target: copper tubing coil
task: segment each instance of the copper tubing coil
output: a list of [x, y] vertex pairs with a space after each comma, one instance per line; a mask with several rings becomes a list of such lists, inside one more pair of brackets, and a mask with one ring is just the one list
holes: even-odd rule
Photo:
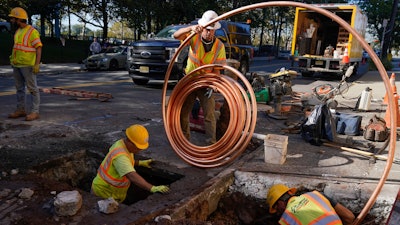
[[[381, 61], [361, 35], [344, 20], [333, 13], [313, 5], [298, 2], [284, 1], [272, 1], [270, 2], [263, 2], [241, 7], [225, 13], [210, 21], [205, 27], [210, 25], [218, 21], [240, 13], [260, 8], [285, 6], [286, 7], [300, 7], [315, 11], [316, 12], [328, 17], [335, 21], [350, 33], [358, 40], [369, 55], [376, 66], [383, 81], [387, 93], [391, 93], [391, 87], [387, 73]], [[388, 154], [388, 159], [381, 177], [377, 185], [370, 198], [362, 210], [358, 215], [352, 225], [360, 224], [372, 207], [376, 200], [386, 181], [393, 163], [395, 153], [397, 124], [395, 100], [394, 95], [388, 95], [388, 104], [390, 116], [390, 140]], [[167, 85], [172, 69], [173, 63], [185, 45], [195, 34], [193, 32], [184, 40], [171, 60], [166, 73], [162, 96], [162, 105], [166, 105], [166, 97]], [[167, 119], [167, 112], [164, 106], [162, 107], [163, 119], [168, 139], [171, 140], [173, 135], [169, 131], [168, 126], [173, 126]], [[252, 88], [248, 88], [251, 94], [251, 101], [253, 102], [254, 95], [251, 92]], [[196, 164], [203, 165], [203, 160], [199, 160]], [[191, 146], [187, 145], [187, 151], [191, 151]], [[245, 110], [249, 111], [252, 109], [248, 108]]]
[[[251, 88], [251, 86], [244, 76], [237, 70], [229, 66], [212, 64], [200, 67], [185, 76], [174, 88], [170, 96], [166, 112], [167, 116], [165, 122], [165, 127], [167, 135], [172, 146], [176, 153], [186, 162], [194, 166], [206, 168], [221, 166], [231, 162], [239, 156], [246, 148], [251, 139], [256, 124], [257, 112], [255, 96], [248, 98], [245, 89], [235, 80], [228, 76], [212, 73], [206, 73], [198, 75], [194, 75], [199, 71], [211, 67], [217, 67], [221, 69], [229, 70], [245, 82], [246, 88]], [[194, 91], [203, 88], [212, 88], [214, 92], [222, 94], [230, 110], [230, 118], [228, 128], [224, 135], [216, 143], [209, 146], [198, 146], [191, 143], [183, 134], [181, 127], [180, 119], [181, 109], [188, 95]]]

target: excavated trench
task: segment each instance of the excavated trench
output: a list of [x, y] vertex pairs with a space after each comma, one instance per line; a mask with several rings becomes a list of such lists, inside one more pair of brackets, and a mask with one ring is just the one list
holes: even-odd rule
[[[73, 187], [75, 187], [87, 192], [90, 192], [92, 180], [96, 176], [97, 170], [104, 157], [94, 152], [82, 150], [78, 152], [42, 163], [32, 168], [37, 171], [38, 175], [42, 177], [50, 177], [56, 181], [60, 182], [64, 182]], [[145, 180], [154, 185], [169, 185], [183, 177], [183, 175], [171, 172], [161, 169], [154, 168], [148, 169], [150, 168], [137, 167], [136, 170]], [[123, 204], [130, 205], [147, 198], [151, 193], [136, 186], [133, 183], [128, 190], [127, 197]]]
[[[277, 224], [279, 219], [275, 216], [268, 213], [268, 207], [264, 200], [253, 197], [232, 188], [222, 193], [217, 204], [217, 209], [207, 217], [207, 221], [202, 221], [194, 219], [182, 219], [175, 221], [160, 220], [156, 222], [152, 220], [146, 222], [149, 224], [196, 224], [200, 225], [207, 224], [222, 224], [226, 225], [247, 224], [251, 224], [255, 225], [262, 224], [270, 225]], [[42, 177], [51, 177], [55, 182], [66, 183], [71, 186], [77, 188], [86, 192], [90, 192], [90, 186], [93, 178], [96, 174], [97, 169], [104, 156], [94, 152], [82, 150], [77, 152], [41, 163], [33, 168]], [[170, 185], [184, 177], [184, 175], [163, 169], [153, 168], [150, 169], [138, 167], [137, 171], [141, 176], [151, 183], [157, 185], [165, 184]], [[126, 205], [133, 205], [138, 202], [147, 198], [152, 194], [147, 191], [143, 190], [131, 184], [127, 198], [124, 203]], [[368, 215], [362, 224], [382, 224], [382, 222]], [[305, 192], [311, 191], [303, 187], [300, 191]], [[324, 186], [324, 184], [319, 185]]]

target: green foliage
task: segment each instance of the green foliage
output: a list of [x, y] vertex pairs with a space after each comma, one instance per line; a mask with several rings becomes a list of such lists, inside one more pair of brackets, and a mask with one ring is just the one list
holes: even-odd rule
[[[62, 46], [60, 39], [54, 38], [42, 38], [43, 45], [42, 60], [43, 63], [77, 63], [86, 58], [89, 53], [89, 49], [90, 41], [70, 40], [65, 40], [65, 46]], [[0, 55], [0, 65], [9, 65], [9, 57], [11, 53], [12, 49], [13, 42], [13, 38], [10, 34], [6, 33], [0, 33], [0, 49], [4, 49], [6, 51], [2, 51]]]
[[[382, 59], [381, 61], [386, 71], [387, 70], [391, 70], [393, 69], [393, 65], [392, 65], [391, 61], [386, 58]], [[376, 71], [377, 69], [377, 68], [374, 62], [370, 59], [368, 59], [368, 69], [371, 71]]]

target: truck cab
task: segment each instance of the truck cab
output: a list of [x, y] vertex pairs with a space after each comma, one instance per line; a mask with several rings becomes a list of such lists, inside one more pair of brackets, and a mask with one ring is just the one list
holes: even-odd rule
[[[180, 40], [174, 39], [173, 35], [178, 29], [195, 24], [197, 24], [197, 19], [190, 24], [171, 25], [164, 28], [153, 37], [147, 40], [138, 41], [133, 43], [128, 52], [128, 67], [129, 75], [135, 84], [142, 85], [147, 84], [150, 80], [163, 81], [170, 61], [177, 49], [181, 44]], [[225, 45], [227, 59], [234, 59], [240, 62], [239, 70], [244, 74], [249, 71], [249, 66], [253, 57], [253, 50], [251, 40], [250, 26], [249, 24], [226, 21], [220, 21], [222, 27], [217, 30], [215, 34]], [[186, 66], [188, 55], [188, 47], [184, 47], [176, 59], [173, 66], [170, 77], [169, 82], [174, 83], [178, 82], [180, 78], [182, 78], [184, 69]]]

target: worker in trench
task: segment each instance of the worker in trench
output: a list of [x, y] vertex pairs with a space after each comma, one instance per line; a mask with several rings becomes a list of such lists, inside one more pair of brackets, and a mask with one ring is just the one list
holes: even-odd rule
[[354, 214], [348, 209], [339, 203], [317, 191], [308, 192], [300, 195], [296, 195], [297, 188], [289, 188], [282, 184], [275, 184], [268, 191], [266, 200], [269, 207], [269, 212], [278, 216], [280, 215], [279, 224], [286, 225], [295, 225], [318, 224], [322, 225], [327, 224], [343, 225], [352, 224], [355, 218]]
[[[189, 74], [190, 72], [203, 65], [212, 64], [226, 65], [226, 58], [225, 47], [221, 40], [215, 37], [215, 31], [221, 27], [221, 23], [217, 22], [205, 27], [203, 27], [218, 16], [217, 13], [211, 10], [208, 10], [203, 14], [201, 19], [198, 20], [198, 24], [182, 28], [178, 30], [174, 33], [174, 38], [181, 40], [185, 40], [191, 32], [195, 32], [195, 34], [188, 43], [190, 46], [189, 55], [186, 68], [185, 69], [185, 74]], [[189, 117], [197, 97], [199, 99], [202, 109], [203, 107], [206, 138], [207, 144], [212, 144], [216, 142], [216, 129], [215, 106], [215, 100], [211, 89], [202, 88], [192, 92], [186, 99], [183, 105], [180, 117], [181, 127], [186, 138], [190, 141], [190, 134]], [[220, 69], [210, 68], [204, 73], [211, 73], [220, 74]]]
[[169, 193], [169, 187], [165, 185], [155, 186], [149, 183], [135, 171], [135, 166], [139, 166], [151, 168], [152, 159], [144, 160], [135, 160], [134, 155], [148, 148], [149, 144], [148, 140], [149, 136], [147, 129], [143, 126], [134, 124], [125, 130], [126, 137], [115, 142], [110, 148], [108, 153], [100, 165], [96, 176], [93, 180], [91, 188], [91, 192], [95, 195], [106, 199], [111, 197], [118, 202], [123, 202], [126, 198], [128, 189], [132, 181], [137, 186], [152, 193]]

